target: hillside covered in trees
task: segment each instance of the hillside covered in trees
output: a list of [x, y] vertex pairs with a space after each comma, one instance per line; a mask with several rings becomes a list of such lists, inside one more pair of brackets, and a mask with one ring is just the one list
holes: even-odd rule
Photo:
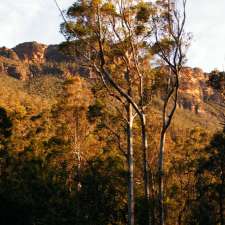
[[[61, 27], [61, 32], [67, 37], [67, 41], [59, 45], [46, 45], [35, 42], [22, 43], [11, 49], [0, 47], [0, 224], [5, 225], [173, 225], [225, 225], [225, 128], [224, 101], [225, 73], [215, 70], [210, 73], [205, 73], [200, 69], [185, 66], [185, 54], [182, 50], [190, 44], [182, 25], [185, 21], [185, 14], [176, 14], [177, 9], [164, 1], [157, 1], [154, 5], [144, 1], [124, 1], [124, 3], [79, 0], [65, 12], [65, 20]], [[149, 35], [156, 37], [155, 42], [148, 45]], [[157, 18], [152, 25], [151, 19]], [[152, 34], [150, 29], [157, 29]]]

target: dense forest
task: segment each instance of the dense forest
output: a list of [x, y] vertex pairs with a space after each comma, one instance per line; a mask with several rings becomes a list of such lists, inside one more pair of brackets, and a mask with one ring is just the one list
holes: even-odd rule
[[225, 225], [225, 116], [224, 112], [225, 88], [225, 72], [215, 70], [210, 73], [204, 73], [201, 69], [185, 67], [187, 50], [191, 42], [191, 35], [184, 30], [186, 18], [186, 1], [182, 0], [179, 6], [166, 0], [158, 1], [118, 1], [78, 0], [66, 12], [60, 10], [64, 21], [59, 28], [67, 40], [59, 45], [46, 46], [35, 42], [21, 44], [12, 49], [0, 48], [0, 224], [5, 225], [165, 225]]

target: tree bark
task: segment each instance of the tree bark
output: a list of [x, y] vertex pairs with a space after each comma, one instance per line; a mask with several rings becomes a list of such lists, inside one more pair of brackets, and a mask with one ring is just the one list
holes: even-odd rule
[[79, 134], [79, 119], [78, 110], [76, 111], [75, 120], [75, 134], [74, 138], [75, 144], [75, 152], [77, 160], [77, 198], [76, 205], [77, 203], [76, 217], [79, 223], [80, 211], [80, 202], [79, 193], [81, 189], [81, 157], [80, 147], [78, 142]]
[[162, 129], [160, 136], [160, 144], [159, 161], [159, 203], [160, 221], [160, 225], [164, 225], [165, 224], [165, 220], [164, 203], [164, 151], [165, 139], [166, 133], [164, 129]]
[[128, 156], [128, 225], [134, 225], [134, 165], [133, 146], [133, 113], [132, 106], [129, 102], [128, 107], [128, 115], [127, 134], [127, 138]]
[[143, 160], [144, 164], [143, 166], [144, 166], [143, 170], [144, 172], [144, 184], [145, 202], [145, 206], [147, 215], [146, 216], [146, 225], [151, 225], [151, 221], [150, 204], [150, 190], [149, 173], [148, 156], [148, 142], [147, 137], [146, 122], [146, 118], [144, 113], [142, 113], [141, 121], [142, 139]]
[[221, 179], [222, 183], [221, 181], [220, 196], [219, 203], [220, 211], [219, 209], [220, 213], [220, 223], [221, 225], [225, 225], [224, 216], [224, 192], [225, 178], [222, 172]]

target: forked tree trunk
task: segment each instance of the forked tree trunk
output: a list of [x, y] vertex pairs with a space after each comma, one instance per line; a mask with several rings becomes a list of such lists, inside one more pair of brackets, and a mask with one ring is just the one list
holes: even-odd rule
[[[164, 152], [166, 133], [168, 129], [169, 128], [177, 106], [178, 93], [179, 83], [179, 71], [176, 71], [175, 76], [175, 83], [171, 83], [169, 79], [169, 84], [173, 87], [169, 90], [164, 102], [162, 117], [162, 127], [160, 135], [159, 157], [159, 163], [158, 165], [159, 169], [158, 173], [159, 179], [159, 205], [160, 221], [160, 225], [164, 225], [165, 223], [165, 217], [164, 196]], [[169, 107], [169, 104], [172, 100], [172, 108]]]
[[130, 104], [128, 104], [128, 115], [127, 134], [127, 138], [128, 164], [128, 225], [134, 225], [134, 165], [133, 146], [133, 116], [132, 105]]

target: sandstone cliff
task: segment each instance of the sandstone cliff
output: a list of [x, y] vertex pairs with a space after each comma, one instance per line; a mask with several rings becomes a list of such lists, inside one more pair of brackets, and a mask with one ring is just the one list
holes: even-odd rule
[[36, 43], [38, 42], [26, 42], [28, 43], [23, 43], [18, 45], [14, 48], [12, 50], [16, 53], [20, 60], [26, 63], [45, 63], [45, 52], [48, 47], [47, 45]]
[[[49, 74], [56, 76], [63, 77], [74, 75], [82, 70], [83, 75], [88, 74], [88, 73], [80, 68], [77, 68], [72, 59], [60, 52], [57, 45], [51, 45], [49, 46], [35, 42], [26, 42], [18, 45], [12, 49], [8, 49], [4, 47], [0, 48], [0, 72], [21, 80], [27, 80], [33, 77]], [[178, 104], [180, 108], [187, 109], [198, 114], [205, 113], [209, 101], [213, 101], [215, 103], [220, 103], [221, 99], [218, 92], [207, 84], [208, 77], [209, 75], [198, 68], [187, 68], [182, 71], [180, 86], [180, 92]]]
[[209, 102], [220, 103], [221, 101], [221, 97], [219, 92], [211, 87], [208, 83], [209, 75], [209, 74], [203, 72], [201, 69], [197, 68], [184, 68], [184, 69], [181, 75], [180, 89], [179, 91], [180, 95], [178, 104], [182, 108], [188, 109], [196, 113], [205, 113], [207, 106], [205, 105], [211, 103]]
[[30, 78], [47, 74], [49, 74], [63, 77], [64, 76], [74, 75], [77, 71], [75, 64], [66, 56], [58, 50], [58, 46], [54, 45], [49, 46], [35, 42], [27, 42], [18, 45], [12, 49], [9, 49], [5, 47], [0, 48], [0, 73], [3, 73], [21, 80], [27, 80]]

